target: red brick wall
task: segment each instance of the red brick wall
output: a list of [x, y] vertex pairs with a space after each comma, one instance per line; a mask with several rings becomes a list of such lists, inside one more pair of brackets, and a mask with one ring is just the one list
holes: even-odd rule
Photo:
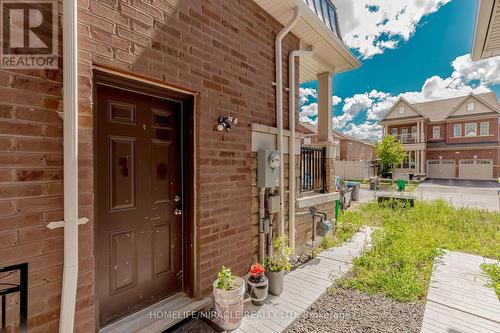
[[[251, 122], [275, 126], [274, 38], [282, 26], [252, 1], [205, 1], [199, 0], [179, 1], [176, 8], [165, 0], [135, 1], [79, 0], [80, 134], [80, 214], [90, 218], [88, 225], [80, 227], [80, 269], [76, 325], [76, 332], [91, 332], [96, 330], [94, 288], [93, 200], [92, 135], [93, 111], [92, 106], [93, 64], [108, 66], [136, 73], [172, 84], [179, 85], [199, 92], [196, 108], [197, 161], [198, 214], [196, 259], [198, 263], [196, 295], [208, 295], [217, 270], [224, 264], [240, 275], [244, 274], [252, 261], [251, 200]], [[62, 218], [62, 122], [58, 112], [62, 111], [61, 89], [62, 74], [59, 70], [0, 71], [0, 266], [29, 261], [30, 267], [30, 332], [57, 332], [62, 272], [62, 230], [49, 231], [44, 224]], [[217, 133], [213, 127], [219, 115], [233, 115], [240, 119], [238, 126], [229, 133]], [[299, 47], [298, 39], [289, 34], [283, 42], [284, 84], [287, 85], [287, 56], [290, 51]], [[283, 105], [286, 110], [288, 98], [285, 92]], [[286, 111], [284, 123], [289, 124]]]
[[[446, 139], [447, 143], [455, 143], [453, 144], [462, 143], [487, 142], [498, 141], [498, 117], [496, 118], [477, 120], [461, 121], [451, 122], [446, 124]], [[480, 135], [480, 126], [481, 122], [485, 122], [489, 122], [489, 131], [490, 135], [486, 136], [470, 137], [463, 137], [465, 133], [465, 124], [470, 123], [475, 123], [477, 128], [477, 134]], [[454, 124], [461, 124], [461, 128], [462, 132], [461, 137], [455, 139], [453, 128]]]
[[427, 160], [435, 160], [439, 159], [440, 154], [442, 157], [442, 159], [449, 160], [454, 160], [456, 169], [455, 173], [455, 177], [459, 177], [459, 159], [473, 159], [476, 153], [478, 159], [489, 159], [493, 160], [493, 177], [498, 177], [500, 171], [498, 163], [499, 149], [485, 149], [483, 150], [467, 150], [445, 151], [427, 151], [426, 156]]
[[[442, 123], [438, 123], [440, 124], [427, 124], [426, 127], [426, 136], [427, 142], [440, 142], [445, 141], [448, 134], [446, 124]], [[434, 139], [433, 136], [433, 128], [435, 127], [439, 127], [440, 129], [440, 138], [438, 139]]]

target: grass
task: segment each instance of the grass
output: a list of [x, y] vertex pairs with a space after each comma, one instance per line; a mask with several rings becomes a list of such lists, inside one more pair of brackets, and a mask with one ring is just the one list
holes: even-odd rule
[[442, 249], [472, 253], [500, 260], [500, 214], [472, 209], [455, 209], [442, 200], [431, 202], [416, 202], [415, 208], [411, 209], [398, 208], [394, 210], [387, 207], [379, 208], [376, 203], [368, 204], [355, 211], [349, 211], [342, 215], [339, 221], [337, 238], [348, 239], [361, 225], [369, 225], [384, 228], [374, 231], [372, 250], [355, 260], [352, 274], [340, 282], [343, 287], [351, 287], [370, 293], [380, 292], [397, 300], [413, 301], [423, 299], [426, 294], [432, 270], [434, 258], [440, 255]]
[[481, 268], [489, 277], [491, 281], [488, 285], [488, 286], [493, 288], [495, 291], [499, 299], [500, 299], [500, 265], [498, 264], [483, 264], [482, 263]]

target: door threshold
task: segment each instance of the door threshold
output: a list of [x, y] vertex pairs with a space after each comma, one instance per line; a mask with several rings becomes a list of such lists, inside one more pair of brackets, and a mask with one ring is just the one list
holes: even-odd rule
[[148, 307], [131, 314], [119, 320], [109, 324], [100, 329], [98, 333], [130, 333], [134, 332], [153, 333], [162, 332], [187, 318], [191, 312], [198, 311], [207, 307], [212, 304], [212, 299], [209, 297], [197, 300], [190, 298], [184, 293], [180, 292]]

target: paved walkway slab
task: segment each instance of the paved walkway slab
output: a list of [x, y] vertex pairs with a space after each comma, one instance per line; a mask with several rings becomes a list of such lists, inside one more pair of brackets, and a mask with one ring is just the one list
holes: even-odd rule
[[371, 245], [372, 228], [363, 228], [348, 242], [339, 247], [332, 248], [321, 253], [317, 257], [306, 264], [285, 275], [283, 293], [278, 297], [270, 295], [262, 307], [253, 306], [250, 302], [245, 305], [246, 315], [239, 329], [232, 332], [241, 333], [266, 333], [270, 332], [279, 333], [284, 331], [300, 316], [331, 286], [333, 281], [351, 268], [353, 259], [361, 254], [364, 248]]
[[488, 277], [480, 268], [481, 263], [494, 263], [495, 260], [464, 253], [446, 251], [443, 257], [436, 259], [430, 283], [421, 333], [462, 333], [477, 332], [500, 333], [500, 302], [493, 289], [485, 286], [488, 281]]

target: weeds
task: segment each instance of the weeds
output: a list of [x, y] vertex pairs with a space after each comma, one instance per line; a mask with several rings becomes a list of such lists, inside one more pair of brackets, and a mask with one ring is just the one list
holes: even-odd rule
[[490, 279], [490, 283], [486, 286], [491, 287], [495, 290], [495, 291], [499, 299], [500, 299], [500, 264], [481, 264], [481, 269], [488, 275]]
[[472, 209], [455, 209], [445, 202], [440, 200], [431, 202], [416, 202], [414, 209], [378, 207], [376, 203], [365, 205], [358, 210], [346, 212], [339, 220], [337, 238], [348, 239], [362, 225], [369, 225], [383, 228], [383, 230], [375, 230], [373, 234], [372, 250], [355, 260], [351, 276], [341, 281], [342, 287], [351, 287], [368, 292], [381, 292], [388, 296], [398, 300], [414, 301], [425, 297], [429, 282], [435, 257], [441, 255], [441, 249], [471, 253], [498, 259], [500, 258], [500, 214]]

